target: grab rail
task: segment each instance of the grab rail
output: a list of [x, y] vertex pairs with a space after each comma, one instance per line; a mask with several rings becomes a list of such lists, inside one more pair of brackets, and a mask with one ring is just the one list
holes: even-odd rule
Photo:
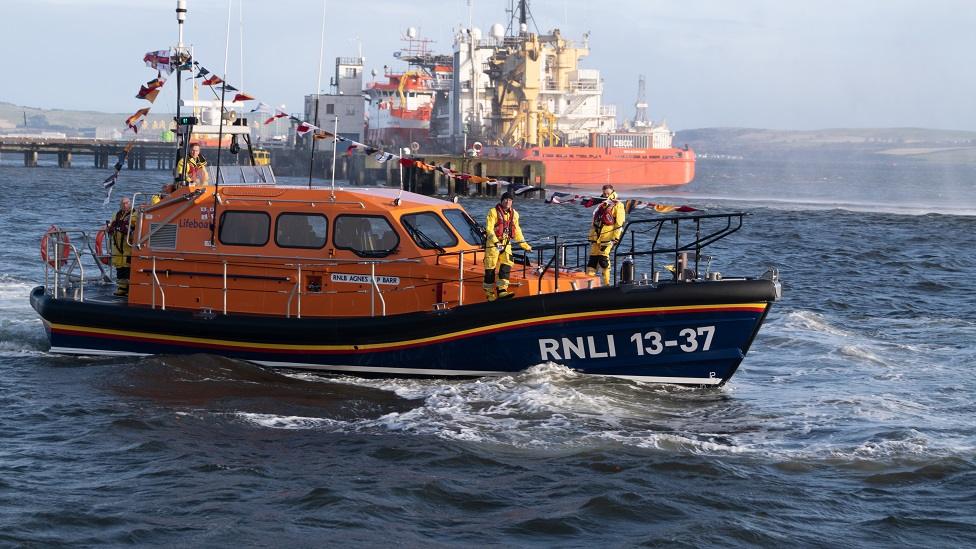
[[[620, 252], [620, 245], [614, 248], [612, 264], [615, 284], [618, 280], [617, 263], [618, 257], [629, 257], [633, 260], [638, 257], [651, 256], [651, 273], [656, 272], [656, 259], [659, 254], [673, 254], [675, 268], [671, 278], [676, 282], [682, 279], [683, 274], [679, 268], [682, 253], [693, 252], [695, 264], [694, 271], [696, 278], [698, 274], [702, 249], [732, 234], [741, 229], [744, 217], [749, 214], [741, 212], [733, 213], [707, 214], [690, 214], [651, 219], [643, 219], [628, 221], [625, 225], [621, 237], [621, 241], [630, 235], [630, 249], [624, 252]], [[674, 247], [659, 248], [659, 242], [666, 222], [674, 225]], [[725, 224], [702, 235], [702, 220], [725, 219]], [[637, 234], [648, 234], [653, 231], [654, 235], [650, 243], [650, 250], [638, 250]], [[681, 240], [681, 226], [694, 223], [694, 239], [683, 244]], [[633, 228], [647, 225], [651, 226], [646, 230], [638, 231]]]

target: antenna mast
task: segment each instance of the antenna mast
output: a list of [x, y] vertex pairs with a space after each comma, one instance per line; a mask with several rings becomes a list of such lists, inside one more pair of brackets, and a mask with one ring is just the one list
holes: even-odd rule
[[645, 127], [649, 126], [649, 121], [647, 117], [647, 104], [646, 100], [645, 75], [639, 75], [639, 79], [637, 99], [635, 106], [636, 111], [633, 121], [633, 127]]
[[177, 99], [176, 112], [177, 124], [179, 123], [181, 102], [181, 77], [182, 67], [184, 63], [182, 56], [184, 48], [183, 38], [184, 24], [187, 12], [186, 0], [177, 0], [176, 14], [178, 25], [178, 41], [176, 49], [176, 55], [178, 60], [176, 69], [177, 91]]

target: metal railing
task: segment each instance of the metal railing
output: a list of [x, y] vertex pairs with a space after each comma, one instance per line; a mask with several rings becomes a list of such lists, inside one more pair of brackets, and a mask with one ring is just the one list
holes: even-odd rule
[[[740, 230], [746, 213], [736, 212], [716, 214], [692, 213], [629, 221], [624, 227], [620, 244], [614, 249], [612, 266], [614, 274], [614, 282], [618, 282], [618, 258], [629, 258], [636, 263], [637, 258], [650, 256], [650, 272], [656, 273], [657, 256], [667, 254], [673, 257], [672, 280], [676, 282], [680, 280], [687, 280], [681, 260], [692, 252], [694, 262], [693, 277], [698, 279], [702, 249]], [[666, 225], [673, 225], [674, 231], [673, 246], [669, 235], [667, 239], [669, 243], [663, 245], [662, 236]], [[693, 237], [682, 241], [682, 227], [694, 226]], [[649, 243], [640, 243], [638, 239], [639, 235], [653, 235], [648, 248], [642, 248]], [[629, 236], [629, 249], [625, 251], [620, 250]]]
[[94, 247], [95, 239], [91, 237], [91, 230], [55, 227], [45, 235], [44, 254], [48, 259], [44, 263], [45, 291], [51, 293], [55, 298], [66, 297], [69, 290], [73, 291], [77, 300], [84, 302], [86, 287], [95, 281], [88, 278], [86, 272], [86, 263], [89, 270], [98, 270], [102, 276], [97, 280], [102, 283], [111, 282], [111, 277], [101, 260], [110, 258], [110, 254], [99, 256]]
[[[370, 280], [361, 282], [368, 287], [349, 291], [370, 294], [370, 316], [388, 315], [387, 292], [416, 289], [420, 284], [383, 290], [379, 278], [392, 267], [434, 259], [435, 266], [446, 263], [453, 269], [453, 257], [457, 260], [456, 277], [449, 274], [442, 278], [393, 271], [398, 278], [424, 280], [423, 284], [457, 283], [458, 287], [457, 306], [465, 304], [465, 285], [480, 279], [483, 248], [473, 246], [467, 249], [446, 252], [436, 251], [418, 257], [389, 259], [345, 259], [302, 256], [269, 256], [208, 251], [191, 252], [161, 251], [141, 253], [135, 248], [132, 255], [145, 262], [141, 271], [148, 275], [151, 294], [151, 307], [167, 308], [167, 288], [186, 287], [186, 283], [166, 285], [165, 280], [172, 275], [220, 278], [220, 309], [225, 316], [233, 308], [232, 297], [237, 292], [268, 291], [287, 294], [283, 315], [302, 317], [303, 302], [310, 294], [339, 294], [340, 290], [322, 291], [328, 284], [325, 276], [344, 266], [359, 266], [359, 273], [368, 269]], [[613, 281], [618, 284], [620, 261], [628, 259], [635, 261], [650, 257], [650, 272], [656, 273], [659, 255], [667, 255], [674, 263], [671, 277], [674, 282], [699, 278], [700, 261], [712, 259], [702, 255], [702, 249], [741, 229], [744, 213], [713, 214], [691, 213], [632, 220], [624, 226], [620, 243], [612, 252]], [[67, 297], [72, 289], [74, 299], [85, 301], [85, 286], [94, 282], [86, 276], [95, 265], [101, 274], [100, 283], [112, 282], [109, 272], [94, 248], [90, 230], [55, 228], [46, 241], [45, 286], [57, 298]], [[557, 235], [536, 240], [533, 252], [516, 254], [513, 259], [521, 268], [525, 282], [536, 276], [538, 293], [578, 290], [576, 282], [564, 286], [563, 277], [570, 272], [578, 272], [587, 265], [591, 243], [582, 241], [565, 241]], [[230, 279], [270, 281], [289, 285], [279, 290], [231, 288]], [[239, 268], [264, 269], [265, 273], [234, 273]], [[552, 290], [543, 289], [543, 281], [551, 275]], [[322, 276], [315, 290], [311, 279]], [[216, 286], [203, 284], [199, 287], [217, 290]], [[180, 261], [188, 266], [180, 271]]]

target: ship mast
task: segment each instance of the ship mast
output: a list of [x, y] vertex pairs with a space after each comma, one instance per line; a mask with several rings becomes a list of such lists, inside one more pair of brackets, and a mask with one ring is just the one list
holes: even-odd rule
[[635, 128], [646, 127], [650, 125], [647, 117], [647, 107], [645, 85], [645, 75], [639, 75], [639, 79], [637, 99], [635, 106], [636, 112], [632, 123]]
[[[180, 130], [180, 126], [184, 123], [181, 119], [182, 87], [182, 79], [181, 75], [183, 65], [189, 60], [189, 56], [184, 45], [184, 24], [187, 14], [187, 5], [186, 0], [177, 0], [176, 14], [178, 25], [178, 41], [175, 52], [177, 63], [175, 73], [177, 89], [176, 110], [177, 158], [179, 158], [181, 151], [183, 159], [187, 156], [188, 150], [190, 126], [188, 124], [185, 136]], [[179, 176], [179, 181], [185, 181], [187, 166], [185, 161], [182, 172]]]

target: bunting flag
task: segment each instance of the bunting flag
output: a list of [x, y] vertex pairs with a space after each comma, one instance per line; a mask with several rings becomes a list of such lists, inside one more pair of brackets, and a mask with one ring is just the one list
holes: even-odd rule
[[103, 181], [103, 188], [106, 189], [106, 196], [103, 202], [103, 206], [108, 205], [111, 199], [112, 192], [117, 181], [119, 173], [116, 171]]
[[564, 192], [553, 192], [546, 200], [547, 203], [558, 204], [571, 203], [575, 203], [578, 195], [570, 193]]
[[[699, 211], [699, 209], [685, 205], [678, 206], [674, 205], [650, 202], [633, 199], [624, 200], [625, 210], [628, 214], [635, 210], [640, 210], [644, 209], [651, 210], [657, 213], [667, 213], [678, 212], [685, 213]], [[564, 192], [552, 192], [544, 202], [551, 204], [574, 204], [578, 203], [585, 207], [592, 207], [607, 200], [601, 196], [595, 197]]]
[[140, 119], [148, 114], [151, 108], [147, 107], [146, 108], [140, 109], [135, 113], [126, 119], [125, 123], [127, 127], [132, 129], [136, 133], [138, 132], [138, 128], [135, 123]]
[[129, 153], [134, 146], [134, 142], [130, 142], [121, 150], [118, 156], [117, 161], [114, 166], [115, 171], [118, 172], [122, 169]]
[[170, 55], [170, 51], [168, 50], [161, 50], [146, 53], [143, 59], [146, 65], [160, 72], [168, 74], [172, 71], [172, 58]]
[[103, 188], [107, 191], [106, 196], [103, 202], [103, 206], [109, 203], [113, 189], [117, 182], [119, 174], [125, 165], [126, 158], [136, 142], [130, 141], [120, 152], [116, 162], [113, 167], [114, 171], [103, 182]]
[[154, 102], [162, 87], [165, 83], [165, 79], [158, 77], [141, 86], [136, 98], [139, 99], [147, 99], [150, 103]]
[[311, 124], [305, 122], [301, 122], [296, 128], [296, 132], [298, 135], [303, 136], [308, 133], [314, 130], [320, 129]]
[[313, 134], [313, 138], [318, 140], [329, 139], [336, 137], [332, 133], [325, 130], [319, 128], [315, 128], [315, 132]]
[[281, 111], [276, 111], [276, 114], [275, 114], [266, 120], [264, 122], [265, 125], [269, 124], [273, 122], [277, 119], [278, 119], [289, 116], [288, 114]]
[[[311, 133], [313, 139], [333, 139], [337, 142], [349, 143], [345, 153], [349, 155], [356, 151], [361, 150], [381, 164], [395, 159], [400, 166], [419, 169], [427, 173], [440, 173], [447, 177], [471, 184], [507, 185], [510, 191], [517, 195], [522, 195], [529, 192], [541, 190], [543, 188], [523, 183], [517, 183], [456, 171], [445, 166], [429, 163], [389, 152], [337, 135], [277, 109], [273, 109], [261, 101], [251, 112], [275, 112], [263, 122], [267, 125], [278, 119], [287, 117], [296, 124], [296, 132], [299, 137]], [[578, 203], [586, 207], [592, 207], [603, 202], [604, 197], [594, 197], [563, 192], [553, 192], [545, 201], [552, 204]], [[679, 206], [634, 200], [629, 200], [624, 203], [628, 212], [637, 209], [648, 209], [659, 213], [678, 212], [691, 212], [699, 210], [689, 206]], [[196, 78], [211, 75], [201, 83], [209, 86], [222, 85], [223, 91], [238, 91], [233, 102], [256, 100], [252, 96], [235, 88], [198, 64], [199, 69]]]
[[524, 194], [528, 192], [541, 189], [538, 187], [521, 183], [513, 183], [509, 186], [509, 190], [516, 196]]

